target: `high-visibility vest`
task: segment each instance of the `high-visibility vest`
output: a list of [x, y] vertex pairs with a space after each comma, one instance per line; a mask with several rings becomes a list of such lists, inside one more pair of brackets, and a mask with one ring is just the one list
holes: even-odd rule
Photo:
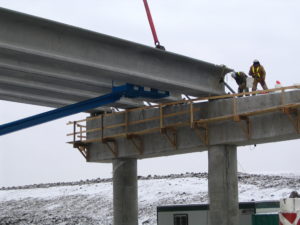
[[258, 76], [259, 78], [260, 76], [260, 72], [259, 74], [260, 67], [259, 65], [256, 69], [256, 70], [255, 72], [255, 68], [253, 65], [252, 68], [251, 68], [254, 75]]

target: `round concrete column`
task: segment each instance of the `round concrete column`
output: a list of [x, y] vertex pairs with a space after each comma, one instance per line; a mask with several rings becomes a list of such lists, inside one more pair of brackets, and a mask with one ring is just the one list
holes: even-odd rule
[[137, 159], [114, 159], [113, 162], [113, 218], [113, 225], [138, 225], [138, 208], [137, 185]]
[[218, 145], [216, 146], [210, 146], [208, 149], [208, 156], [209, 166], [208, 171], [209, 173], [208, 178], [209, 200], [210, 208], [209, 213], [210, 225], [238, 225], [239, 220], [238, 191], [237, 163], [237, 150], [236, 146], [226, 145]]

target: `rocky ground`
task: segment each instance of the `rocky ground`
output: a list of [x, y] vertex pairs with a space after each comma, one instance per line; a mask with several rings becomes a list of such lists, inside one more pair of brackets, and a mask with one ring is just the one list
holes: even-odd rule
[[[57, 224], [62, 225], [76, 225], [74, 224], [91, 225], [97, 224], [104, 225], [112, 224], [112, 186], [111, 179], [95, 179], [85, 181], [62, 183], [39, 184], [17, 187], [12, 187], [0, 188], [0, 225], [8, 224], [13, 225], [17, 224], [22, 225], [32, 224], [47, 225]], [[165, 176], [155, 176], [139, 177], [139, 224], [144, 225], [152, 225], [156, 224], [156, 207], [162, 205], [207, 203], [208, 199], [207, 186], [207, 173], [187, 173], [185, 174], [176, 174]], [[239, 174], [239, 194], [240, 201], [246, 201], [277, 200], [281, 198], [288, 197], [290, 192], [294, 190], [300, 190], [300, 177], [292, 175], [267, 175]]]

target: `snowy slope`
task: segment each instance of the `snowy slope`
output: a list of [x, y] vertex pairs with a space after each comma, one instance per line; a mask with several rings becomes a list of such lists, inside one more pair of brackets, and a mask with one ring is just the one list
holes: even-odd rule
[[[98, 179], [94, 180], [69, 183], [32, 185], [27, 187], [7, 188], [0, 189], [0, 224], [58, 224], [63, 225], [70, 224], [87, 224], [91, 225], [96, 224], [107, 225], [112, 224], [112, 184], [110, 179], [102, 180]], [[187, 174], [177, 175], [146, 177], [141, 177], [138, 182], [139, 190], [139, 224], [143, 224], [152, 225], [156, 224], [156, 206], [163, 205], [201, 203], [207, 203], [208, 199], [207, 186], [207, 173]], [[261, 175], [239, 174], [239, 194], [240, 201], [263, 200], [276, 200], [288, 196], [291, 191], [300, 189], [300, 177], [288, 175], [287, 176]]]

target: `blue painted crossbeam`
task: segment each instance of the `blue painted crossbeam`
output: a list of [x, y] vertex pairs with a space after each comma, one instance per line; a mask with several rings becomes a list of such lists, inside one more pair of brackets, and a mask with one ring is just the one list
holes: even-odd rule
[[60, 108], [32, 116], [22, 119], [1, 125], [0, 126], [0, 136], [27, 128], [58, 119], [75, 114], [89, 110], [109, 104], [118, 101], [121, 97], [136, 98], [147, 98], [156, 99], [163, 98], [169, 96], [169, 92], [165, 91], [161, 91], [154, 89], [150, 88], [149, 90], [141, 86], [130, 84], [126, 84], [121, 86], [113, 87], [112, 92], [108, 94], [91, 99], [80, 102]]

